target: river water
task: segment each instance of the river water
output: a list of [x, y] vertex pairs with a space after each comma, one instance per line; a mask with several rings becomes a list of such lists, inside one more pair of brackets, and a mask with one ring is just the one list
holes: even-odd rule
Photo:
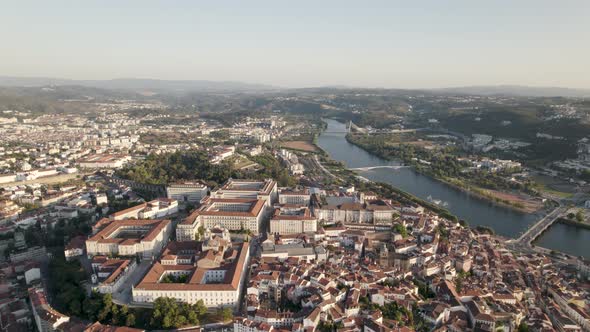
[[[460, 218], [465, 220], [472, 226], [481, 225], [491, 227], [497, 234], [510, 238], [516, 238], [525, 231], [528, 227], [542, 216], [535, 214], [527, 214], [493, 204], [428, 177], [415, 172], [410, 168], [380, 168], [366, 171], [359, 171], [360, 175], [371, 180], [390, 184], [423, 199], [440, 200], [445, 207]], [[332, 119], [326, 119], [328, 126], [318, 139], [318, 145], [330, 155], [332, 159], [344, 162], [348, 168], [354, 168], [389, 165], [399, 165], [399, 162], [384, 160], [346, 141], [346, 125]], [[539, 238], [537, 244], [544, 247], [561, 251], [576, 255], [588, 255], [590, 251], [590, 231], [567, 225], [556, 224]], [[571, 234], [576, 233], [577, 237]]]

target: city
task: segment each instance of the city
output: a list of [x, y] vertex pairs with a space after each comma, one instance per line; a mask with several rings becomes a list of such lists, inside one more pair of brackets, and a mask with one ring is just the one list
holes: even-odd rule
[[[95, 119], [79, 116], [77, 121], [58, 115], [2, 124], [3, 137], [21, 144], [2, 149], [3, 163], [17, 172], [2, 175], [2, 211], [6, 278], [24, 276], [24, 284], [5, 284], [7, 305], [1, 310], [6, 323], [36, 325], [39, 330], [79, 330], [117, 325], [142, 329], [195, 327], [241, 331], [306, 330], [362, 330], [367, 331], [445, 329], [453, 331], [474, 330], [563, 329], [588, 329], [587, 290], [590, 262], [532, 244], [556, 220], [577, 209], [560, 201], [546, 206], [548, 212], [514, 240], [494, 233], [489, 227], [470, 227], [444, 208], [440, 202], [404, 195], [338, 166], [318, 145], [306, 140], [305, 136], [335, 135], [314, 120], [274, 111], [264, 118], [245, 115], [230, 126], [206, 117], [188, 124], [153, 126], [151, 115], [131, 117], [126, 111], [99, 112]], [[484, 159], [470, 166], [501, 173], [500, 167], [524, 171], [520, 163]], [[183, 132], [196, 137], [173, 144], [168, 135]], [[57, 125], [61, 131], [53, 137], [44, 136], [48, 121]], [[365, 173], [374, 169], [394, 171], [398, 166], [376, 166], [358, 169]]]
[[177, 1], [74, 2], [22, 0], [0, 10], [4, 51], [0, 53], [0, 332], [130, 332], [153, 331], [208, 332], [590, 332], [590, 52], [589, 2], [536, 0], [478, 2], [463, 0], [414, 2], [371, 0], [365, 3], [343, 0], [283, 2], [256, 0], [242, 3]]

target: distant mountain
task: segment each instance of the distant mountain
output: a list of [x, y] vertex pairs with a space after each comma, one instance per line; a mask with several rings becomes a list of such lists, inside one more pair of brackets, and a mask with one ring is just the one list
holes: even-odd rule
[[435, 89], [429, 90], [436, 92], [477, 95], [495, 95], [518, 96], [545, 97], [555, 97], [559, 96], [566, 97], [590, 97], [590, 89], [578, 89], [555, 87], [535, 87], [512, 85], [500, 85], [496, 86], [472, 86]]
[[56, 78], [34, 77], [14, 77], [0, 76], [0, 86], [21, 86], [26, 87], [49, 86], [58, 86], [75, 85], [107, 89], [144, 90], [179, 92], [202, 91], [206, 92], [225, 91], [255, 91], [274, 90], [278, 88], [266, 85], [229, 81], [184, 80], [168, 80], [125, 78], [106, 80], [73, 80]]

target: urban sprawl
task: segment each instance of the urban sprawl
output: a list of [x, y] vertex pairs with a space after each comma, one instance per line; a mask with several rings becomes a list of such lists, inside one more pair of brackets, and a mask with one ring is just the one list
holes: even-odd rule
[[[290, 144], [274, 144], [281, 138], [319, 129], [288, 118], [279, 112], [265, 117], [247, 117], [232, 126], [207, 118], [196, 123], [166, 122], [168, 115], [133, 116], [114, 111], [107, 106], [95, 117], [66, 114], [41, 115], [17, 121], [18, 112], [7, 112], [0, 123], [1, 140], [20, 143], [0, 147], [0, 247], [4, 252], [0, 264], [0, 331], [141, 331], [147, 329], [184, 328], [188, 331], [229, 329], [240, 332], [305, 331], [590, 331], [590, 262], [580, 258], [550, 255], [527, 244], [515, 243], [483, 229], [472, 229], [456, 218], [433, 210], [431, 205], [341, 182], [314, 155], [314, 144], [308, 146], [293, 138]], [[209, 173], [228, 165], [243, 177], [217, 180], [195, 178], [146, 183], [122, 176], [121, 170], [139, 177], [139, 168], [129, 168], [153, 158], [186, 151], [204, 154]], [[467, 160], [474, 168], [503, 169], [521, 167], [520, 163], [508, 160]], [[267, 159], [275, 162], [282, 175], [260, 174]], [[489, 135], [472, 135], [472, 144], [482, 149], [493, 140]], [[55, 284], [61, 278], [78, 287], [81, 294], [69, 297], [67, 284]], [[67, 266], [78, 279], [56, 275], [56, 266]], [[120, 109], [159, 108], [159, 104], [141, 105], [129, 101]], [[580, 142], [580, 154], [586, 156], [589, 147], [586, 140]], [[570, 160], [562, 163], [563, 167], [586, 163]], [[153, 321], [140, 322], [142, 309]], [[155, 127], [154, 120], [166, 123]]]

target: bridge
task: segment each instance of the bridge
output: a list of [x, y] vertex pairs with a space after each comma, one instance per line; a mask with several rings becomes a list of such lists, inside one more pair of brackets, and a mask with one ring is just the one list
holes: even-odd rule
[[532, 242], [553, 224], [567, 209], [567, 207], [558, 207], [550, 213], [541, 219], [532, 226], [524, 233], [517, 239], [509, 241], [512, 243], [529, 246]]
[[385, 165], [381, 166], [374, 166], [366, 167], [352, 168], [349, 170], [360, 171], [367, 171], [375, 169], [389, 168], [390, 169], [398, 169], [407, 168], [410, 166], [402, 165]]

